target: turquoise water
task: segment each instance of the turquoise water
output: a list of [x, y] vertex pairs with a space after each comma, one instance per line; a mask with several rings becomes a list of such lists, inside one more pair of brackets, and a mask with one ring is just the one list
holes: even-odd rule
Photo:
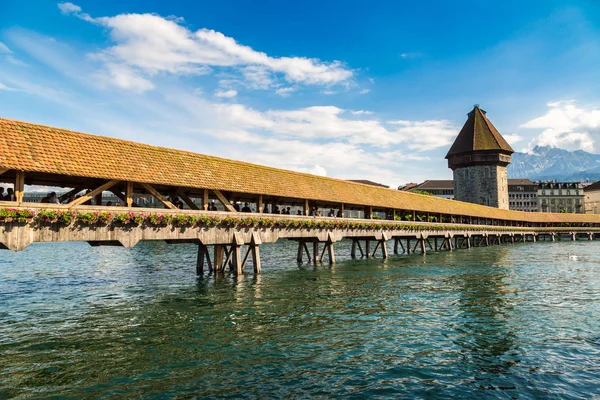
[[588, 398], [600, 395], [600, 241], [506, 245], [433, 254], [393, 257], [389, 260], [349, 261], [349, 243], [336, 244], [338, 264], [334, 266], [297, 266], [293, 243], [285, 242], [262, 246], [263, 275], [195, 277], [195, 246], [142, 243], [132, 250], [112, 247], [91, 248], [86, 244], [34, 244], [21, 253], [0, 252], [0, 398], [179, 398], [212, 397], [241, 398], [325, 397], [372, 398]]

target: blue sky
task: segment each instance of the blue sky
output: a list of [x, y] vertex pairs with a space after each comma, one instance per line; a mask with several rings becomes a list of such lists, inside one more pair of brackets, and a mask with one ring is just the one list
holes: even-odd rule
[[389, 1], [307, 1], [299, 2], [265, 1], [172, 2], [144, 1], [99, 2], [5, 1], [0, 4], [0, 116], [301, 171], [348, 179], [369, 179], [391, 185], [452, 177], [443, 157], [474, 104], [480, 104], [495, 125], [517, 150], [530, 150], [538, 144], [600, 153], [600, 1], [441, 1], [419, 2]]

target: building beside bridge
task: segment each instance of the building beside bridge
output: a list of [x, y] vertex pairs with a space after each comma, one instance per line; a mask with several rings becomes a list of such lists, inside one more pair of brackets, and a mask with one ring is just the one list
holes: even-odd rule
[[540, 212], [566, 213], [584, 213], [585, 208], [584, 204], [585, 200], [584, 192], [582, 184], [578, 182], [563, 182], [545, 181], [538, 184], [538, 192], [537, 196], [538, 202], [538, 207]]
[[599, 181], [587, 186], [583, 189], [585, 198], [585, 214], [600, 214], [600, 181]]
[[[528, 179], [507, 179], [508, 191], [509, 209], [514, 210], [528, 212], [535, 212], [539, 211], [537, 198], [538, 184]], [[419, 184], [408, 189], [408, 191], [418, 190], [427, 192], [437, 197], [449, 199], [454, 199], [454, 182], [451, 180], [427, 180]]]

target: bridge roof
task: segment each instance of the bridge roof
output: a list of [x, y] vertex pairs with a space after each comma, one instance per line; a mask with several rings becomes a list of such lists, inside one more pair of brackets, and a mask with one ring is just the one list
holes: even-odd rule
[[65, 187], [78, 182], [80, 178], [127, 181], [189, 189], [191, 193], [201, 193], [202, 188], [229, 192], [318, 201], [331, 204], [342, 203], [349, 205], [368, 206], [488, 218], [534, 222], [568, 221], [573, 222], [600, 222], [600, 216], [567, 214], [527, 213], [499, 209], [341, 180], [280, 169], [217, 157], [148, 145], [119, 139], [82, 133], [24, 122], [0, 118], [0, 168], [25, 171], [27, 185], [41, 184], [34, 178], [41, 174], [54, 176], [56, 182], [63, 182]]

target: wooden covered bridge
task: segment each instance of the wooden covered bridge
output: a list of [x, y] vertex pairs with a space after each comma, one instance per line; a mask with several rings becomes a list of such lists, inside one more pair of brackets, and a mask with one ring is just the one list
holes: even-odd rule
[[[298, 240], [298, 261], [306, 255], [313, 262], [335, 259], [333, 243], [345, 238], [353, 240], [352, 255], [374, 256], [377, 251], [387, 258], [387, 243], [392, 240], [394, 252], [403, 252], [435, 250], [535, 240], [542, 237], [552, 240], [559, 237], [594, 239], [600, 236], [600, 215], [533, 213], [505, 210], [291, 171], [199, 154], [0, 118], [0, 183], [14, 189], [14, 198], [0, 202], [0, 247], [20, 251], [33, 242], [69, 241], [86, 241], [93, 245], [120, 245], [131, 247], [141, 240], [165, 240], [170, 243], [194, 242], [199, 244], [198, 269], [222, 270], [228, 265], [239, 274], [251, 257], [255, 272], [260, 270], [259, 244], [284, 239]], [[57, 204], [23, 202], [25, 185], [65, 188]], [[144, 208], [134, 200], [141, 195], [155, 197], [165, 210]], [[120, 200], [120, 206], [109, 207], [102, 203], [102, 193], [110, 192]], [[335, 210], [335, 218], [308, 215], [313, 210]], [[275, 207], [291, 207], [295, 215], [274, 214]], [[246, 213], [237, 211], [236, 203], [246, 203], [256, 212]], [[172, 201], [176, 197], [184, 201], [183, 209], [177, 208]], [[220, 204], [216, 212], [211, 202]], [[248, 249], [243, 258], [242, 245]]]

